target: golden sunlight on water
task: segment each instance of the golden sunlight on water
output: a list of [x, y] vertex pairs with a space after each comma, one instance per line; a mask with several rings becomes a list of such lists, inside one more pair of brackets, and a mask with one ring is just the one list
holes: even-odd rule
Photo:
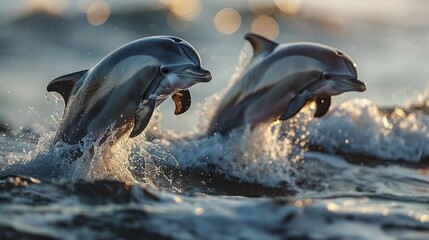
[[200, 207], [198, 207], [194, 209], [194, 214], [198, 216], [205, 214], [204, 213], [204, 209]]
[[88, 8], [86, 13], [88, 22], [93, 26], [97, 26], [102, 24], [106, 22], [110, 15], [110, 9], [109, 5], [105, 2], [101, 1], [94, 1]]
[[329, 211], [334, 212], [338, 212], [340, 210], [340, 206], [332, 202], [331, 202], [329, 203], [328, 203], [326, 207]]
[[229, 8], [225, 8], [221, 10], [215, 15], [214, 22], [214, 24], [217, 30], [222, 33], [225, 34], [231, 34], [237, 31], [239, 28], [241, 24], [242, 20], [240, 13], [235, 10], [236, 9]]
[[251, 26], [251, 32], [259, 34], [273, 40], [278, 36], [279, 32], [279, 28], [278, 24], [275, 19], [272, 18], [268, 16], [260, 16], [258, 17], [252, 21]]
[[202, 5], [202, 4], [200, 0], [160, 0], [161, 2], [169, 8], [170, 12], [172, 12], [178, 19], [186, 21], [191, 21], [198, 17], [201, 11]]

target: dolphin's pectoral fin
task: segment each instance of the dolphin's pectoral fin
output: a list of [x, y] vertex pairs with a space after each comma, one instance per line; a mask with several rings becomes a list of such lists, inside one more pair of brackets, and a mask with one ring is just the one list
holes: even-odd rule
[[147, 126], [150, 120], [155, 108], [156, 100], [156, 95], [151, 95], [148, 99], [144, 99], [139, 105], [135, 113], [135, 122], [134, 127], [129, 137], [132, 138], [140, 134]]
[[286, 112], [285, 112], [281, 115], [280, 120], [284, 120], [288, 119], [292, 117], [300, 111], [304, 106], [307, 102], [310, 97], [311, 99], [311, 94], [309, 91], [305, 91], [295, 96], [289, 103]]
[[251, 43], [254, 53], [253, 59], [254, 58], [259, 54], [264, 51], [271, 51], [278, 46], [278, 44], [270, 40], [258, 35], [250, 33], [249, 33], [245, 35], [245, 39], [249, 41]]
[[325, 97], [317, 98], [316, 99], [315, 101], [317, 106], [316, 111], [313, 116], [318, 118], [321, 117], [325, 115], [329, 109], [331, 102], [331, 97], [329, 96]]
[[73, 89], [76, 84], [77, 81], [82, 78], [82, 76], [89, 70], [84, 70], [82, 71], [81, 71], [61, 76], [53, 80], [48, 84], [47, 89], [48, 92], [54, 91], [62, 95], [63, 98], [66, 104], [67, 104], [69, 98]]
[[191, 96], [189, 90], [185, 89], [187, 90], [181, 90], [177, 92], [172, 95], [172, 98], [175, 104], [175, 110], [174, 114], [177, 115], [179, 115], [185, 112], [190, 108], [191, 104]]

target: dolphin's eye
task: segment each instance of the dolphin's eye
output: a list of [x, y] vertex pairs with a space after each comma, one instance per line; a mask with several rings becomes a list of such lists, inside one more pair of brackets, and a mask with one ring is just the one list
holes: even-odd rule
[[166, 75], [170, 73], [170, 69], [166, 67], [163, 67], [160, 69], [161, 73]]
[[333, 77], [329, 74], [325, 74], [327, 73], [323, 74], [323, 78], [326, 80], [331, 80], [332, 78]]
[[337, 51], [337, 55], [339, 56], [343, 56], [345, 54], [343, 52], [339, 51]]

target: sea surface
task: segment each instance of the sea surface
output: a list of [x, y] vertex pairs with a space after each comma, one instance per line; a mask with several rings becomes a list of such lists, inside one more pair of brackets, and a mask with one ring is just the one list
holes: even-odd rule
[[[288, 121], [262, 124], [252, 129], [246, 125], [226, 136], [204, 134], [220, 100], [252, 56], [250, 46], [243, 38], [254, 16], [245, 6], [234, 5], [243, 17], [242, 27], [235, 34], [226, 36], [217, 33], [210, 17], [225, 6], [223, 1], [206, 1], [200, 17], [180, 31], [171, 30], [165, 20], [169, 13], [164, 10], [132, 9], [115, 10], [114, 5], [107, 23], [97, 27], [88, 26], [84, 16], [71, 13], [61, 16], [38, 12], [22, 14], [2, 13], [0, 25], [0, 121], [7, 124], [11, 130], [0, 133], [0, 239], [429, 239], [429, 95], [426, 86], [428, 82], [429, 30], [427, 23], [427, 1], [412, 0], [410, 5], [398, 0], [389, 5], [379, 1], [368, 1], [348, 7], [325, 0], [311, 7], [308, 1], [302, 1], [302, 12], [294, 20], [280, 21], [277, 42], [307, 41], [318, 42], [336, 47], [351, 55], [358, 64], [360, 79], [366, 82], [368, 90], [363, 93], [348, 93], [333, 98], [333, 105], [327, 115], [319, 119], [313, 118], [314, 106], [310, 105]], [[213, 81], [190, 88], [194, 103], [189, 112], [179, 117], [173, 117], [173, 104], [167, 102], [156, 112], [144, 134], [132, 139], [123, 138], [112, 147], [108, 142], [94, 149], [88, 140], [77, 146], [52, 143], [63, 112], [63, 101], [57, 96], [46, 92], [46, 83], [58, 76], [91, 67], [108, 53], [121, 45], [138, 38], [159, 34], [176, 35], [189, 41], [200, 52], [204, 67], [213, 71]], [[78, 148], [84, 154], [77, 160], [71, 155]]]
[[[89, 145], [80, 147], [84, 155], [75, 161], [67, 154], [75, 149], [69, 146], [51, 143], [55, 132], [48, 129], [27, 130], [17, 135], [4, 135], [0, 137], [1, 172], [3, 176], [0, 181], [0, 238], [5, 239], [161, 239], [427, 239], [429, 235], [429, 168], [427, 164], [429, 139], [429, 116], [420, 110], [405, 111], [398, 108], [387, 114], [367, 99], [354, 99], [343, 102], [322, 119], [312, 119], [309, 107], [287, 122], [262, 125], [254, 129], [246, 127], [234, 131], [228, 136], [205, 136], [198, 131], [185, 134], [161, 129], [159, 113], [155, 118], [144, 135], [132, 140], [124, 139], [111, 148], [108, 143], [94, 150], [94, 157], [89, 150]], [[213, 97], [209, 105], [213, 105], [217, 98]]]

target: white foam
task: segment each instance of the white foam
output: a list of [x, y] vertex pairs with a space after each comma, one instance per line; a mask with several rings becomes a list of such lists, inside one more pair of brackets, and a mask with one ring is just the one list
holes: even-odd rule
[[310, 133], [308, 137], [310, 141], [319, 145], [329, 152], [335, 153], [338, 152], [363, 156], [367, 155], [373, 157], [391, 161], [402, 160], [414, 163], [419, 162], [421, 158], [429, 154], [429, 117], [418, 113], [404, 114], [397, 110], [399, 113], [388, 116], [381, 111], [375, 104], [368, 100], [364, 99], [354, 99], [345, 101], [333, 109], [331, 113], [320, 119], [313, 119], [308, 126]]
[[191, 168], [196, 170], [209, 171], [214, 169], [224, 174], [226, 178], [231, 177], [238, 178], [245, 182], [255, 182], [262, 183], [268, 186], [276, 186], [281, 183], [287, 183], [292, 189], [295, 181], [293, 172], [297, 171], [295, 165], [301, 165], [302, 153], [302, 149], [293, 145], [289, 139], [282, 137], [278, 138], [281, 125], [275, 125], [269, 126], [265, 125], [252, 130], [248, 129], [238, 129], [227, 136], [216, 135], [200, 137], [198, 134], [185, 136], [182, 134], [177, 134], [173, 132], [165, 131], [164, 134], [154, 141], [163, 151], [158, 151], [157, 154], [169, 154], [171, 159], [177, 160], [177, 166], [181, 169], [186, 169]]
[[[2, 174], [8, 173], [13, 174], [28, 175], [43, 179], [65, 179], [70, 180], [112, 178], [124, 181], [142, 182], [156, 189], [161, 188], [176, 189], [171, 177], [164, 171], [165, 166], [176, 171], [192, 168], [207, 171], [214, 168], [221, 172], [227, 177], [237, 178], [246, 182], [256, 182], [269, 186], [277, 186], [286, 183], [290, 189], [303, 190], [303, 182], [315, 183], [325, 176], [337, 172], [341, 169], [354, 169], [339, 156], [331, 156], [324, 154], [306, 153], [305, 147], [308, 142], [319, 144], [330, 153], [341, 152], [360, 156], [369, 155], [388, 161], [401, 159], [415, 163], [423, 156], [429, 154], [429, 149], [426, 145], [429, 141], [428, 120], [426, 116], [417, 114], [403, 115], [402, 117], [388, 118], [376, 105], [365, 99], [355, 99], [343, 102], [325, 117], [316, 120], [311, 117], [311, 108], [303, 109], [297, 116], [286, 122], [260, 125], [253, 129], [246, 127], [234, 131], [228, 136], [205, 136], [199, 131], [180, 134], [160, 128], [161, 116], [156, 113], [146, 131], [149, 141], [144, 134], [132, 139], [123, 138], [111, 147], [108, 141], [99, 147], [94, 147], [94, 154], [89, 153], [92, 145], [89, 141], [78, 148], [85, 154], [76, 160], [71, 161], [64, 153], [77, 147], [59, 144], [52, 148], [52, 142], [55, 132], [44, 128], [37, 129], [41, 136], [39, 143], [32, 143], [21, 140], [23, 146], [15, 144], [3, 158]], [[202, 111], [211, 112], [214, 108], [207, 108]]]

